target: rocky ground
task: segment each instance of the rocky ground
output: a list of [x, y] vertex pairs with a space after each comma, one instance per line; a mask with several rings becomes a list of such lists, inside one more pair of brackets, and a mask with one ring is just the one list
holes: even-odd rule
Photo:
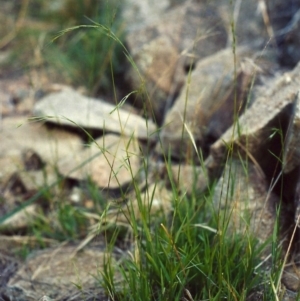
[[[95, 276], [100, 266], [93, 264], [105, 256], [106, 249], [103, 240], [97, 238], [98, 213], [110, 204], [106, 222], [126, 225], [128, 218], [126, 204], [120, 212], [115, 204], [131, 203], [139, 215], [134, 185], [146, 194], [153, 195], [152, 212], [169, 212], [172, 208], [172, 194], [169, 190], [165, 157], [169, 154], [171, 176], [182, 193], [202, 192], [215, 181], [214, 204], [223, 210], [229, 206], [233, 208], [230, 224], [232, 231], [244, 231], [246, 216], [251, 216], [250, 229], [262, 243], [272, 234], [276, 219], [276, 208], [281, 202], [282, 216], [281, 238], [288, 240], [292, 231], [299, 224], [299, 170], [300, 78], [299, 51], [300, 1], [267, 1], [237, 1], [230, 5], [228, 1], [145, 1], [125, 0], [121, 10], [125, 31], [125, 45], [135, 64], [128, 64], [121, 80], [116, 81], [117, 106], [107, 94], [101, 96], [101, 89], [93, 97], [85, 88], [73, 87], [62, 81], [58, 83], [44, 71], [40, 73], [39, 67], [21, 71], [7, 66], [0, 71], [0, 114], [0, 219], [1, 238], [0, 252], [1, 282], [0, 300], [52, 300], [73, 300], [77, 298], [104, 300], [101, 289], [95, 293]], [[77, 228], [68, 229], [55, 209], [64, 198], [64, 210], [81, 207], [85, 210], [84, 223], [90, 227], [87, 235], [82, 231], [83, 227], [77, 219]], [[282, 282], [290, 292], [298, 292], [300, 283], [296, 252], [283, 274]], [[4, 61], [15, 39], [6, 35], [0, 42], [0, 59]], [[34, 236], [34, 225], [43, 222], [51, 228], [44, 237]], [[121, 245], [113, 250], [113, 259], [119, 261], [128, 246]], [[222, 194], [224, 184], [234, 187], [229, 199]], [[82, 288], [79, 292], [68, 284], [79, 280]], [[72, 243], [62, 242], [63, 235], [75, 235]], [[23, 261], [21, 251], [31, 254]], [[228, 152], [232, 153], [232, 162], [226, 161]], [[72, 209], [71, 216], [76, 216], [76, 210]], [[53, 235], [56, 230], [62, 238]]]

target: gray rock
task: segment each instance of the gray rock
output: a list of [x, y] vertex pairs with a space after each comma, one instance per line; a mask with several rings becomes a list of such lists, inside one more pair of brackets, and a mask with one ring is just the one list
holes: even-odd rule
[[247, 98], [248, 88], [255, 75], [255, 67], [246, 68], [242, 63], [242, 59], [252, 54], [250, 50], [244, 48], [237, 50], [236, 59], [236, 69], [234, 65], [234, 56], [231, 49], [226, 49], [204, 59], [198, 63], [196, 68], [188, 79], [175, 103], [167, 115], [163, 125], [160, 137], [162, 142], [163, 150], [166, 154], [170, 151], [172, 156], [182, 159], [190, 159], [195, 158], [195, 152], [193, 143], [191, 137], [192, 136], [198, 147], [202, 147], [202, 152], [206, 152], [205, 148], [210, 140], [217, 140], [220, 135], [224, 132], [243, 111]]
[[4, 182], [14, 173], [26, 169], [26, 162], [24, 162], [24, 153], [30, 149], [36, 153], [44, 163], [54, 167], [59, 159], [74, 153], [81, 145], [81, 139], [76, 135], [61, 129], [59, 131], [47, 129], [43, 124], [34, 122], [29, 122], [27, 118], [23, 117], [12, 117], [3, 119], [0, 140], [0, 181]]
[[[98, 286], [96, 279], [100, 269], [104, 269], [104, 265], [108, 255], [105, 251], [103, 246], [99, 247], [87, 247], [79, 252], [76, 251], [77, 246], [70, 246], [65, 244], [55, 248], [49, 248], [41, 251], [37, 251], [29, 257], [23, 265], [19, 267], [17, 271], [9, 281], [8, 286], [11, 288], [16, 288], [23, 291], [26, 297], [21, 300], [49, 300], [47, 296], [55, 297], [55, 301], [65, 299], [71, 295], [79, 292], [78, 287], [79, 285], [83, 292]], [[117, 256], [115, 251], [109, 256], [112, 263], [116, 266]], [[80, 295], [72, 299], [74, 300], [83, 299]], [[115, 277], [119, 279], [121, 274], [115, 273]]]
[[136, 68], [132, 66], [127, 75], [130, 82], [134, 89], [139, 89], [142, 93], [136, 97], [138, 97], [139, 106], [145, 103], [148, 116], [153, 117], [157, 123], [161, 122], [165, 114], [166, 107], [173, 94], [181, 87], [185, 77], [182, 66], [180, 62], [180, 56], [177, 49], [168, 38], [162, 36], [150, 41], [142, 47], [138, 53], [134, 57], [135, 63], [139, 71], [137, 72]]
[[58, 170], [63, 176], [81, 181], [87, 180], [89, 177], [97, 186], [104, 188], [116, 189], [130, 183], [137, 174], [140, 168], [139, 149], [136, 140], [130, 138], [113, 135], [106, 135], [95, 140], [89, 147], [79, 149], [76, 153], [64, 158], [58, 162]]
[[[219, 214], [225, 219], [219, 221], [221, 229], [226, 229], [227, 234], [239, 233], [245, 235], [251, 235], [256, 238], [262, 243], [273, 233], [276, 219], [276, 206], [279, 202], [279, 198], [272, 193], [268, 191], [268, 184], [264, 174], [259, 167], [250, 162], [235, 160], [230, 160], [226, 165], [221, 177], [218, 181], [214, 191], [213, 201], [216, 209], [219, 213], [223, 212], [225, 214]], [[224, 225], [228, 225], [228, 228], [224, 227]]]
[[[227, 29], [229, 38], [228, 45], [234, 42], [237, 46], [246, 45], [258, 49], [273, 47], [272, 48], [276, 49], [279, 59], [282, 64], [291, 68], [297, 64], [300, 58], [299, 51], [299, 18], [300, 0], [288, 0], [284, 1], [280, 0], [260, 1], [243, 0], [243, 1], [228, 2], [227, 0], [213, 0], [209, 3], [217, 4], [219, 12]], [[235, 35], [235, 42], [233, 39], [232, 30]]]
[[258, 50], [272, 48], [276, 50], [280, 63], [291, 68], [296, 65], [300, 58], [299, 51], [299, 16], [300, 0], [290, 0], [284, 1], [280, 0], [260, 1], [242, 0], [244, 1], [210, 0], [205, 2], [218, 6], [218, 12], [227, 31], [228, 40], [227, 45], [237, 47], [245, 45]]
[[107, 214], [107, 219], [112, 220], [117, 223], [120, 222], [124, 224], [128, 224], [133, 215], [136, 220], [141, 220], [145, 209], [150, 216], [167, 216], [171, 212], [173, 204], [172, 201], [174, 197], [173, 193], [165, 187], [165, 183], [153, 183], [148, 185], [142, 193], [141, 191], [141, 196], [137, 200], [136, 195], [131, 198], [130, 195], [127, 204], [122, 207], [122, 209], [110, 210]]
[[[284, 147], [281, 140], [285, 133], [291, 117], [294, 104], [296, 100], [300, 84], [300, 63], [292, 72], [283, 74], [280, 78], [274, 80], [271, 88], [267, 86], [265, 90], [261, 90], [261, 95], [255, 99], [254, 104], [239, 118], [238, 122], [229, 128], [211, 147], [210, 152], [211, 156], [209, 165], [212, 170], [216, 165], [221, 166], [228, 149], [230, 148], [236, 156], [241, 156], [245, 157], [250, 156], [260, 164], [264, 170], [270, 169], [273, 174], [276, 162], [278, 166], [278, 158]], [[272, 151], [274, 160], [271, 165], [270, 160], [266, 160], [270, 157], [270, 150]]]
[[[261, 49], [263, 47], [270, 37], [264, 20], [262, 7], [259, 6], [260, 2], [248, 0], [229, 2], [226, 0], [213, 0], [208, 2], [218, 5], [218, 10], [224, 24], [227, 30], [228, 36], [228, 46], [231, 47], [232, 42], [236, 46], [246, 45], [257, 48]], [[233, 32], [235, 36], [233, 40], [233, 38]], [[265, 12], [268, 14], [268, 11]]]
[[298, 90], [296, 95], [296, 99], [293, 105], [293, 111], [291, 115], [291, 120], [290, 120], [285, 143], [285, 150], [283, 160], [284, 164], [283, 165], [283, 169], [284, 173], [288, 173], [292, 171], [296, 168], [300, 166], [300, 94], [299, 96], [300, 90]]
[[157, 38], [163, 38], [170, 41], [175, 46], [179, 53], [184, 52], [183, 55], [193, 54], [196, 61], [217, 51], [225, 47], [225, 44], [227, 36], [223, 25], [215, 7], [208, 4], [204, 5], [195, 0], [190, 0], [179, 6], [175, 6], [163, 13], [159, 17], [159, 21], [143, 28], [139, 31], [135, 31], [128, 34], [127, 41], [129, 47], [130, 53], [134, 56], [139, 53], [142, 48]]
[[[284, 217], [280, 221], [283, 228], [290, 227], [291, 216], [295, 215], [294, 220], [297, 224], [300, 210], [299, 193], [295, 187], [299, 178], [299, 169], [293, 167], [298, 165], [298, 157], [292, 154], [293, 147], [289, 141], [286, 146], [284, 142], [287, 130], [289, 125], [293, 126], [293, 111], [297, 105], [300, 82], [300, 64], [298, 64], [295, 69], [291, 72], [283, 74], [280, 78], [274, 80], [271, 87], [265, 87], [265, 91], [261, 90], [261, 94], [232, 127], [227, 130], [210, 148], [210, 156], [205, 160], [206, 167], [211, 178], [215, 178], [219, 176], [221, 170], [224, 162], [228, 155], [232, 155], [232, 157], [250, 161], [261, 169], [266, 176], [271, 191], [274, 191], [281, 195], [284, 201], [282, 208]], [[281, 158], [285, 151], [284, 163], [283, 168], [287, 171], [291, 171], [287, 174], [282, 174], [282, 163]], [[291, 136], [286, 140], [291, 141]]]
[[288, 199], [294, 199], [295, 213], [294, 219], [296, 225], [300, 226], [300, 94], [299, 96], [300, 90], [298, 90], [295, 101], [293, 104], [292, 112], [290, 120], [287, 131], [285, 142], [285, 147], [283, 157], [283, 171], [285, 178], [285, 185], [284, 196]]
[[138, 31], [134, 31], [127, 36], [127, 43], [131, 54], [139, 72], [133, 67], [128, 76], [135, 87], [145, 86], [147, 93], [143, 100], [147, 99], [149, 116], [153, 115], [158, 122], [162, 121], [166, 109], [168, 109], [168, 102], [179, 90], [184, 80], [185, 74], [189, 67], [197, 61], [225, 47], [227, 38], [225, 29], [217, 12], [216, 8], [208, 4], [202, 4], [197, 1], [188, 1], [177, 7], [176, 6], [160, 16], [159, 21], [144, 28]]
[[208, 188], [209, 182], [208, 176], [205, 170], [202, 166], [198, 166], [185, 164], [172, 164], [171, 168], [172, 178], [175, 183], [182, 193], [186, 193], [190, 195], [196, 192], [202, 192]]
[[0, 227], [1, 231], [10, 231], [13, 233], [17, 233], [29, 227], [34, 224], [36, 217], [38, 214], [38, 208], [37, 204], [32, 204], [24, 208], [5, 220], [4, 222], [0, 224]]
[[[299, 275], [300, 271], [298, 263], [299, 262], [294, 260], [297, 259], [299, 259], [299, 255], [298, 254], [297, 258], [293, 258], [292, 262], [287, 264], [283, 272], [282, 279], [283, 284], [285, 285], [287, 289], [293, 292], [299, 292], [300, 288], [300, 277]], [[294, 299], [287, 299], [288, 301], [293, 300], [293, 301], [298, 299], [296, 298], [298, 297], [294, 296]], [[295, 295], [297, 294], [295, 293], [294, 293]]]
[[110, 132], [119, 133], [123, 135], [132, 136], [144, 139], [152, 138], [150, 137], [155, 131], [155, 125], [150, 121], [148, 121], [139, 116], [127, 111], [125, 111], [112, 105], [100, 100], [84, 96], [71, 89], [66, 89], [60, 92], [48, 95], [35, 104], [33, 116], [39, 117], [48, 121], [60, 124], [87, 129], [98, 129]]
[[165, 13], [165, 12], [169, 7], [172, 0], [123, 0], [122, 3], [121, 15], [124, 20], [125, 24], [126, 32], [132, 32], [138, 30], [148, 25], [156, 23], [160, 21], [161, 15]]
[[300, 46], [300, 4], [298, 10], [294, 15], [290, 22], [284, 27], [276, 31], [276, 38], [277, 44], [279, 48], [279, 59], [282, 64], [291, 67], [295, 66], [299, 62], [300, 58], [299, 48]]

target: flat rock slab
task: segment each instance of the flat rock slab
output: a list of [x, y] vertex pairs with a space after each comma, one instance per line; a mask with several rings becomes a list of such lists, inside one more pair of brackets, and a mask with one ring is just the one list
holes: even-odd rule
[[125, 137], [110, 134], [97, 139], [88, 147], [79, 149], [75, 154], [69, 156], [58, 163], [58, 168], [61, 174], [64, 176], [78, 180], [86, 180], [89, 178], [100, 187], [115, 189], [131, 182], [134, 176], [138, 173], [140, 166], [139, 149], [136, 140]]
[[94, 248], [86, 249], [78, 253], [75, 252], [76, 248], [69, 246], [62, 246], [60, 247], [38, 252], [30, 257], [9, 281], [8, 286], [21, 289], [26, 295], [26, 300], [39, 300], [45, 295], [53, 299], [58, 298], [61, 300], [67, 297], [74, 292], [100, 286], [96, 278], [100, 276], [99, 272], [103, 270], [103, 265], [108, 256], [114, 257], [107, 254], [100, 249]]
[[136, 114], [123, 110], [101, 100], [84, 96], [71, 89], [66, 89], [57, 93], [53, 93], [48, 95], [35, 104], [33, 115], [44, 119], [51, 122], [74, 127], [88, 129], [97, 129], [117, 133], [124, 135], [137, 137], [143, 139], [149, 139], [156, 129], [153, 123], [144, 119]]
[[44, 124], [35, 122], [28, 122], [27, 118], [23, 117], [11, 117], [2, 119], [0, 134], [0, 181], [4, 180], [13, 173], [25, 169], [23, 157], [24, 152], [30, 149], [35, 153], [39, 155], [43, 162], [47, 163], [53, 166], [57, 163], [58, 159], [71, 154], [81, 146], [81, 139], [76, 135], [62, 130], [58, 131], [48, 129]]

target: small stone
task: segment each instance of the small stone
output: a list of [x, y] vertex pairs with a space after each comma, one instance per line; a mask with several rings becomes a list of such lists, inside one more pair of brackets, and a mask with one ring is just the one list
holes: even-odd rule
[[30, 149], [27, 149], [23, 151], [22, 156], [24, 166], [26, 171], [36, 171], [42, 169], [44, 166], [44, 164], [41, 158], [34, 150]]
[[11, 232], [17, 232], [21, 230], [23, 230], [31, 225], [34, 220], [34, 218], [37, 214], [37, 211], [38, 207], [36, 204], [32, 204], [17, 212], [13, 215], [5, 220], [0, 225], [0, 229], [5, 231], [9, 230]]
[[110, 134], [97, 139], [88, 147], [79, 149], [76, 153], [69, 156], [63, 159], [58, 162], [58, 169], [63, 176], [82, 181], [87, 180], [89, 177], [94, 183], [100, 187], [113, 189], [118, 188], [130, 183], [137, 174], [139, 170], [140, 166], [139, 148], [136, 140], [125, 137], [121, 137]]

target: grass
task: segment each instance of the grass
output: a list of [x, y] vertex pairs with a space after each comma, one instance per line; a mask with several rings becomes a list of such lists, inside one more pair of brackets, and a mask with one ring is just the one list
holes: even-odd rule
[[[278, 274], [274, 271], [267, 275], [255, 268], [260, 263], [264, 248], [258, 245], [254, 238], [250, 235], [232, 234], [227, 236], [226, 229], [220, 221], [221, 215], [213, 209], [211, 195], [203, 195], [199, 198], [189, 198], [181, 195], [175, 189], [173, 196], [173, 211], [168, 217], [160, 218], [150, 215], [148, 206], [143, 206], [141, 201], [139, 210], [143, 212], [142, 219], [138, 221], [132, 216], [130, 220], [131, 225], [133, 249], [128, 259], [124, 261], [122, 265], [114, 268], [119, 270], [123, 276], [122, 288], [114, 283], [110, 267], [104, 270], [102, 284], [113, 300], [244, 300], [254, 290], [261, 290], [266, 296], [265, 300], [273, 300], [267, 297], [274, 294], [268, 288], [270, 282], [277, 283], [276, 278]], [[280, 250], [273, 248], [274, 257]], [[276, 234], [273, 243], [277, 246]]]
[[[202, 300], [251, 300], [248, 296], [260, 295], [261, 300], [281, 300], [280, 282], [284, 263], [278, 232], [279, 222], [279, 212], [273, 234], [264, 244], [259, 243], [251, 232], [232, 232], [229, 228], [231, 213], [230, 205], [227, 212], [222, 211], [214, 203], [215, 186], [213, 182], [206, 192], [199, 193], [195, 190], [189, 196], [177, 186], [169, 171], [170, 192], [172, 201], [172, 210], [166, 213], [162, 210], [153, 214], [151, 210], [154, 205], [155, 193], [144, 193], [137, 179], [133, 176], [133, 194], [120, 186], [120, 202], [107, 202], [105, 197], [91, 181], [87, 181], [86, 187], [93, 202], [92, 210], [78, 206], [71, 205], [64, 194], [58, 195], [56, 187], [63, 191], [63, 180], [59, 178], [53, 185], [44, 187], [24, 205], [32, 203], [43, 197], [51, 213], [41, 212], [28, 230], [28, 234], [40, 238], [42, 247], [43, 238], [54, 238], [60, 241], [82, 241], [82, 246], [97, 235], [106, 242], [107, 252], [103, 270], [99, 270], [98, 281], [110, 300], [183, 300], [187, 301]], [[59, 57], [57, 68], [69, 66], [67, 69], [74, 84], [84, 83], [89, 90], [94, 90], [100, 79], [106, 90], [112, 89], [110, 77], [119, 72], [120, 56], [115, 56], [116, 45], [125, 47], [112, 33], [119, 29], [97, 24], [104, 18], [100, 16], [95, 23], [72, 27], [72, 32], [64, 31], [62, 37], [56, 43], [47, 47], [45, 62], [50, 63], [53, 57]], [[126, 246], [122, 259], [117, 265], [111, 254], [115, 247], [119, 245]], [[144, 157], [142, 164], [146, 178], [146, 192], [150, 182], [148, 158]], [[223, 194], [229, 197], [235, 183], [229, 182], [223, 185]], [[194, 137], [190, 135], [192, 143], [196, 150], [199, 163], [204, 167], [204, 161], [195, 144]], [[170, 170], [171, 163], [166, 153], [164, 159], [167, 170]], [[118, 215], [124, 216], [127, 224], [116, 221]], [[228, 151], [227, 161], [231, 167], [232, 152]], [[20, 250], [21, 256], [26, 256], [29, 251], [25, 248]], [[84, 1], [77, 1], [78, 8], [84, 5]], [[132, 194], [136, 200], [134, 208], [131, 201]], [[189, 131], [183, 119], [183, 130]], [[130, 171], [130, 160], [124, 162]], [[272, 255], [269, 260], [264, 263], [267, 255]], [[245, 175], [248, 176], [248, 170], [245, 164]], [[77, 11], [73, 16], [81, 18]], [[160, 189], [158, 180], [155, 188]], [[98, 74], [99, 69], [103, 68], [100, 73], [103, 77]], [[266, 249], [270, 250], [270, 254], [265, 253]], [[15, 212], [10, 212], [4, 219]]]
[[34, 0], [26, 0], [19, 4], [11, 4], [18, 13], [16, 22], [11, 18], [9, 13], [3, 12], [3, 21], [5, 25], [1, 30], [0, 49], [9, 49], [8, 58], [2, 63], [2, 67], [8, 70], [27, 70], [29, 75], [31, 70], [36, 70], [54, 82], [61, 82], [83, 87], [92, 95], [100, 93], [113, 101], [115, 97], [111, 93], [113, 89], [111, 77], [111, 71], [116, 77], [123, 73], [124, 60], [119, 60], [123, 58], [121, 47], [106, 35], [96, 29], [90, 30], [81, 27], [53, 43], [49, 42], [60, 30], [80, 24], [85, 25], [90, 25], [96, 22], [103, 24], [117, 33], [120, 38], [123, 32], [121, 19], [117, 15], [119, 6], [116, 1], [101, 1], [93, 0], [89, 1], [79, 0], [72, 1], [68, 0], [64, 1], [60, 4], [51, 4], [46, 1]]

